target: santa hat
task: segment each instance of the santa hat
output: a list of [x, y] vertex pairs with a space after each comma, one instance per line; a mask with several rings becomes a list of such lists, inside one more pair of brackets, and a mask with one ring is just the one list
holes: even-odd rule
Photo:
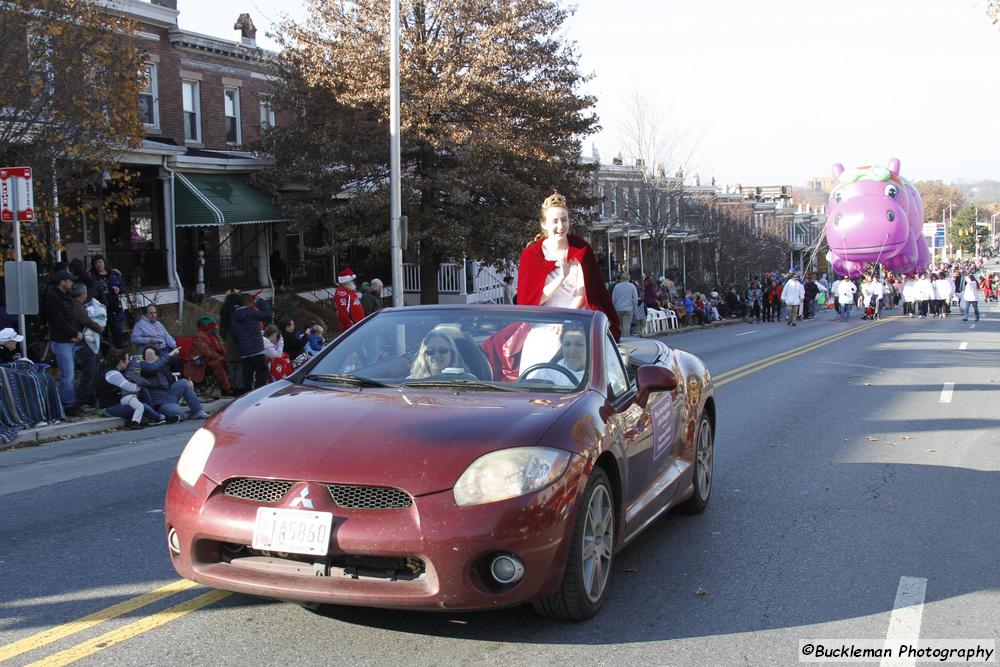
[[346, 268], [338, 274], [338, 284], [342, 285], [355, 280], [357, 276], [352, 272], [350, 268]]

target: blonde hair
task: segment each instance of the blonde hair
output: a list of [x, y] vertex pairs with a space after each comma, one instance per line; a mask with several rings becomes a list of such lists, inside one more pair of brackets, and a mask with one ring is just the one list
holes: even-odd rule
[[[553, 188], [553, 193], [544, 200], [541, 206], [539, 224], [544, 223], [546, 213], [548, 209], [558, 207], [568, 209], [567, 201], [565, 197]], [[542, 229], [528, 245], [546, 238], [546, 233]]]
[[469, 371], [452, 337], [448, 333], [436, 327], [426, 334], [421, 343], [411, 365], [409, 378], [421, 379], [433, 374], [428, 363], [426, 353], [428, 341], [437, 338], [444, 340], [450, 351], [451, 360], [447, 368], [460, 368]]

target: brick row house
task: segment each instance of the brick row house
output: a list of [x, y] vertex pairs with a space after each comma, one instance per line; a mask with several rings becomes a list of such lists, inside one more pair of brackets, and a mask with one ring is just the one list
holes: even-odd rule
[[[98, 214], [64, 222], [65, 251], [68, 258], [104, 254], [146, 298], [164, 305], [202, 291], [217, 295], [229, 288], [273, 288], [268, 259], [276, 249], [282, 251], [292, 286], [302, 288], [333, 284], [332, 259], [305, 257], [305, 248], [322, 245], [321, 229], [301, 230], [265, 193], [253, 186], [247, 176], [270, 165], [246, 149], [264, 126], [284, 122], [272, 106], [268, 60], [275, 55], [256, 46], [254, 26], [248, 15], [241, 15], [236, 26], [242, 30], [240, 41], [231, 41], [179, 29], [176, 0], [100, 0], [111, 11], [123, 13], [139, 25], [138, 38], [145, 53], [148, 82], [138, 101], [146, 133], [141, 148], [130, 152], [121, 162], [138, 175], [135, 200], [111, 222]], [[199, 250], [206, 258], [203, 274], [198, 271]]]

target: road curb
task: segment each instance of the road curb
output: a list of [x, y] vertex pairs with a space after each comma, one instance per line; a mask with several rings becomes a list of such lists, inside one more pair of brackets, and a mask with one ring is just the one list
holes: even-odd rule
[[[0, 443], [0, 452], [4, 451], [33, 446], [47, 442], [58, 440], [75, 438], [123, 428], [124, 420], [117, 417], [97, 417], [80, 421], [58, 423], [36, 428], [23, 429], [8, 443]], [[202, 405], [208, 414], [214, 414], [222, 409], [234, 399], [224, 398]]]

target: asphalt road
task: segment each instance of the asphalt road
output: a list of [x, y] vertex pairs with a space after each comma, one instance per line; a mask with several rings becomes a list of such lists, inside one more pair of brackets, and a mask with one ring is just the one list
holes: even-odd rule
[[[596, 619], [580, 624], [544, 621], [527, 608], [472, 614], [433, 614], [336, 607], [312, 611], [298, 606], [180, 586], [166, 556], [161, 509], [167, 477], [194, 425], [185, 424], [55, 443], [0, 454], [0, 659], [8, 664], [240, 664], [522, 664], [797, 665], [800, 639], [883, 639], [917, 633], [922, 638], [998, 639], [1000, 624], [1000, 417], [996, 407], [1000, 381], [1000, 308], [986, 307], [981, 323], [888, 317], [879, 323], [839, 323], [828, 313], [794, 328], [781, 324], [742, 324], [668, 338], [668, 342], [705, 358], [716, 380], [719, 413], [713, 503], [702, 516], [668, 515], [617, 557], [607, 604]], [[911, 605], [894, 614], [897, 598]]]

